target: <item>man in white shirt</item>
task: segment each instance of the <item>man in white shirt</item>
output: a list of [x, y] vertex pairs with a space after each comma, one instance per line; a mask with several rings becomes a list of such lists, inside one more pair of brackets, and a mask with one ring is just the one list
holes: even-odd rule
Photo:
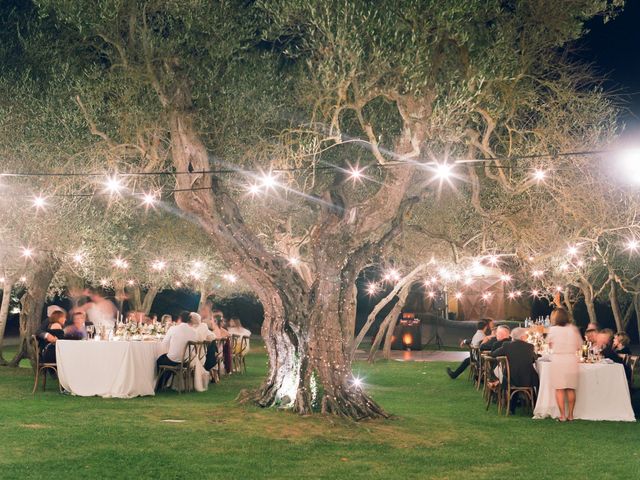
[[[486, 331], [489, 321], [485, 320], [480, 320], [477, 324], [477, 330], [473, 336], [471, 340], [465, 340], [461, 342], [461, 346], [468, 345], [475, 348], [479, 347], [482, 342], [486, 336]], [[463, 373], [470, 364], [471, 360], [470, 356], [464, 360], [454, 372], [448, 366], [446, 370], [450, 378], [454, 379], [458, 377], [462, 373]]]
[[190, 319], [190, 313], [184, 310], [179, 316], [175, 325], [168, 330], [162, 344], [163, 350], [167, 353], [160, 356], [157, 360], [157, 366], [164, 365], [177, 366], [182, 361], [186, 346], [189, 341], [197, 342], [197, 331], [189, 325]]

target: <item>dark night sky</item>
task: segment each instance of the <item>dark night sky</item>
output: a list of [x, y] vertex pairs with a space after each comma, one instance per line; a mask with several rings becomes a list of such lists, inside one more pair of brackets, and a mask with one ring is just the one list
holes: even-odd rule
[[625, 8], [620, 15], [605, 24], [600, 18], [589, 23], [590, 32], [577, 43], [579, 49], [577, 56], [584, 61], [591, 63], [598, 74], [607, 77], [606, 88], [616, 94], [626, 109], [622, 119], [628, 126], [628, 135], [636, 134], [640, 143], [640, 0], [628, 0]]

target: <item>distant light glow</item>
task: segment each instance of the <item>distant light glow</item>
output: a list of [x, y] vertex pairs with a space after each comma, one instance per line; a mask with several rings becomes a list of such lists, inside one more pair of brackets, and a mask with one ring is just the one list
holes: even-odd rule
[[196, 269], [202, 269], [204, 267], [204, 263], [201, 261], [197, 260], [193, 262], [193, 267]]
[[542, 276], [545, 273], [541, 270], [534, 270], [533, 272], [532, 270], [532, 275], [534, 278], [538, 278]]
[[271, 171], [262, 175], [259, 181], [260, 186], [266, 190], [273, 190], [278, 184], [277, 179], [277, 175], [274, 175]]
[[634, 252], [637, 251], [640, 246], [640, 244], [637, 239], [634, 238], [627, 241], [626, 248], [626, 249]]
[[585, 263], [584, 262], [583, 260], [578, 260], [576, 264], [579, 267], [583, 267]]
[[556, 286], [555, 288], [556, 292], [561, 293], [563, 290], [564, 289], [560, 286]]
[[26, 276], [21, 276], [19, 279], [19, 280], [21, 283], [25, 283], [27, 280]]
[[356, 377], [354, 376], [351, 382], [354, 387], [359, 389], [362, 388], [363, 384], [363, 380], [359, 377]]
[[246, 187], [247, 191], [247, 193], [253, 197], [254, 197], [262, 192], [261, 186], [255, 183], [251, 184]]
[[567, 252], [569, 256], [573, 256], [577, 255], [578, 251], [578, 248], [575, 246], [570, 246], [567, 248]]
[[361, 181], [364, 176], [364, 169], [358, 168], [360, 167], [356, 164], [355, 166], [350, 166], [348, 171], [349, 179], [355, 183], [357, 181]]
[[177, 281], [173, 284], [177, 287], [181, 287], [182, 286], [182, 282], [178, 281]]
[[127, 284], [131, 286], [135, 284], [135, 281], [131, 279], [129, 280], [128, 280]]
[[366, 289], [368, 295], [371, 296], [375, 296], [379, 291], [379, 286], [375, 283], [371, 282], [367, 284]]
[[398, 270], [393, 268], [387, 271], [383, 278], [385, 281], [389, 281], [396, 282], [400, 280], [401, 276]]
[[502, 282], [510, 282], [512, 279], [511, 275], [504, 273], [502, 274], [501, 274], [500, 278]]
[[429, 291], [427, 294], [428, 297], [432, 299], [435, 298], [435, 294], [436, 295], [434, 291]]
[[496, 266], [498, 263], [498, 257], [495, 255], [489, 255], [491, 256], [487, 257], [487, 263], [488, 263], [493, 266]]
[[538, 297], [540, 293], [539, 290], [535, 290], [535, 289], [531, 291], [532, 298], [533, 297]]
[[463, 296], [462, 292], [456, 292], [455, 295], [454, 295], [457, 300], [460, 300]]
[[28, 247], [23, 247], [22, 250], [21, 256], [25, 258], [32, 258], [34, 253], [33, 249], [32, 249]]
[[195, 280], [199, 280], [202, 278], [202, 274], [199, 272], [194, 270], [190, 272], [190, 276]]
[[155, 207], [158, 200], [157, 195], [157, 194], [152, 192], [148, 192], [143, 194], [142, 201], [142, 206], [143, 204], [146, 208]]
[[100, 285], [104, 287], [105, 286], [109, 283], [108, 279], [103, 278], [103, 279], [100, 280]]
[[482, 294], [482, 299], [485, 301], [489, 301], [491, 298], [493, 294], [490, 292], [486, 292]]
[[74, 262], [79, 264], [83, 262], [84, 258], [84, 254], [82, 252], [78, 252], [74, 254], [73, 257]]

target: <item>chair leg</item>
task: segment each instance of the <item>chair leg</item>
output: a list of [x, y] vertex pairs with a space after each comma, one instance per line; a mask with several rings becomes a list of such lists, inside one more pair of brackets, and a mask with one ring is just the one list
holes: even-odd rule
[[36, 369], [34, 385], [33, 387], [32, 394], [35, 395], [38, 385], [40, 369], [38, 368]]
[[47, 374], [47, 370], [49, 370], [45, 368], [44, 370], [43, 368], [43, 383], [42, 388], [43, 392], [46, 391]]

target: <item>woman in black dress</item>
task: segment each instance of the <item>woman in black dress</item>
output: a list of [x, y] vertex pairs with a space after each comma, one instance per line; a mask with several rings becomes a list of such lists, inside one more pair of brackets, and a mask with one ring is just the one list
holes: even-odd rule
[[64, 332], [63, 328], [66, 318], [66, 314], [61, 311], [54, 311], [48, 319], [48, 324], [40, 328], [36, 335], [39, 343], [40, 351], [40, 360], [44, 363], [56, 363], [56, 341], [64, 338]]

